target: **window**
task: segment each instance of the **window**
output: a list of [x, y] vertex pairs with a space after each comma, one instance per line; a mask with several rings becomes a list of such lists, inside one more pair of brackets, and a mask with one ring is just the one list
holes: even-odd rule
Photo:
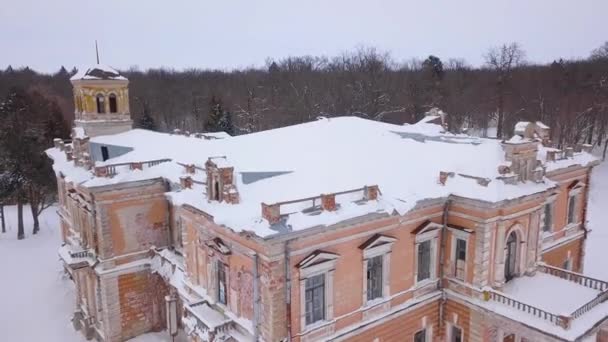
[[553, 203], [546, 203], [544, 207], [544, 220], [542, 230], [544, 232], [550, 232], [552, 231], [553, 219]]
[[320, 274], [306, 279], [305, 289], [306, 321], [306, 325], [308, 325], [325, 319], [325, 274]]
[[503, 342], [515, 342], [515, 334], [507, 334], [509, 335], [505, 335], [503, 339]]
[[458, 327], [454, 326], [452, 326], [451, 333], [451, 337], [450, 342], [462, 342], [463, 340], [462, 331], [463, 330]]
[[117, 111], [117, 99], [115, 94], [110, 94], [109, 97], [109, 101], [110, 113], [116, 113]]
[[420, 281], [431, 278], [431, 240], [427, 240], [418, 244], [418, 264], [417, 280]]
[[383, 268], [382, 270], [383, 262], [383, 256], [379, 255], [372, 258], [368, 260], [367, 267], [367, 300], [369, 301], [377, 298], [381, 298], [383, 295], [382, 287], [383, 289]]
[[301, 260], [296, 266], [299, 270], [300, 282], [299, 280], [300, 292], [300, 325], [302, 330], [306, 330], [307, 326], [320, 321], [331, 320], [333, 317], [333, 282], [336, 263], [340, 255], [325, 251], [317, 250]]
[[109, 159], [109, 151], [107, 146], [101, 146], [102, 160], [103, 161], [105, 161]]
[[569, 197], [568, 206], [568, 221], [567, 219], [568, 224], [571, 224], [576, 223], [576, 213], [577, 195], [572, 195]]
[[457, 238], [456, 237], [455, 254], [455, 276], [457, 279], [464, 280], [465, 276], [466, 260], [467, 247], [467, 243], [465, 239]]
[[506, 247], [505, 270], [505, 278], [507, 282], [512, 279], [516, 276], [517, 260], [517, 256], [518, 250], [517, 246], [518, 242], [517, 236], [515, 231], [512, 231], [508, 237]]
[[102, 94], [98, 94], [96, 97], [97, 113], [105, 113], [105, 100], [103, 95]]
[[213, 198], [215, 201], [219, 201], [220, 199], [220, 195], [219, 182], [216, 180], [214, 180], [214, 187]]
[[423, 329], [423, 330], [416, 332], [414, 336], [414, 342], [425, 342], [426, 340], [426, 329]]
[[569, 256], [564, 262], [562, 266], [563, 266], [562, 268], [566, 270], [572, 270], [572, 260]]
[[227, 295], [226, 272], [226, 265], [220, 261], [217, 262], [218, 272], [218, 302], [225, 305], [227, 304]]

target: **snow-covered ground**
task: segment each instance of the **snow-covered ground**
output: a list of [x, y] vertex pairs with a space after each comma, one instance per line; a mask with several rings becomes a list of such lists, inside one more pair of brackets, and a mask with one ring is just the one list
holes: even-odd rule
[[[70, 280], [64, 277], [57, 254], [57, 249], [60, 244], [60, 235], [57, 215], [54, 208], [46, 209], [41, 218], [41, 229], [38, 235], [31, 235], [31, 220], [28, 207], [23, 211], [26, 222], [26, 240], [16, 240], [16, 207], [7, 207], [6, 212], [8, 232], [0, 235], [0, 341], [22, 342], [31, 341], [62, 342], [82, 342], [87, 341], [71, 327], [70, 319], [74, 305], [74, 289]], [[589, 205], [589, 226], [592, 230], [588, 241], [585, 262], [585, 273], [591, 276], [608, 280], [608, 269], [604, 262], [608, 257], [608, 163], [603, 163], [594, 170]], [[170, 341], [166, 334], [162, 333], [147, 334], [132, 340], [132, 342], [159, 342]]]
[[[31, 235], [32, 223], [29, 207], [24, 208], [24, 215], [26, 230], [26, 239], [17, 241], [16, 207], [5, 207], [5, 213], [7, 220], [7, 234], [0, 233], [0, 341], [21, 342], [39, 341], [52, 342], [86, 342], [85, 338], [72, 327], [70, 319], [75, 305], [74, 287], [71, 281], [64, 277], [57, 250], [61, 243], [59, 227], [59, 219], [53, 206], [44, 211], [40, 220], [41, 228], [37, 235]], [[145, 334], [131, 341], [133, 342], [159, 342], [172, 341], [165, 333]]]

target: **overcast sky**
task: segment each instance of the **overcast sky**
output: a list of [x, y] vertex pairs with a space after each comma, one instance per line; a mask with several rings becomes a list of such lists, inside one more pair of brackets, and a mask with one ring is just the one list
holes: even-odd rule
[[335, 55], [358, 46], [373, 46], [391, 53], [397, 61], [436, 55], [443, 59], [462, 58], [477, 66], [483, 62], [483, 54], [489, 47], [512, 41], [520, 42], [531, 62], [548, 62], [561, 57], [569, 58], [584, 57], [608, 39], [608, 0], [350, 0], [188, 0], [159, 1], [113, 0], [96, 1], [84, 0], [22, 0], [16, 1], [0, 0], [0, 68], [28, 65], [39, 71], [54, 72], [62, 65], [69, 67], [95, 63], [94, 39], [99, 41], [101, 62], [122, 70], [137, 64], [141, 69], [164, 66], [179, 69], [191, 67], [227, 69], [263, 65], [267, 57], [278, 58], [294, 55]]

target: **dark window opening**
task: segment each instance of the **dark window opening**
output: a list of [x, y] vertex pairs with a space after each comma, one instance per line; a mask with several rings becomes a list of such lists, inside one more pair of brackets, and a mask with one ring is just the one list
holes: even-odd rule
[[545, 204], [544, 211], [544, 218], [543, 231], [546, 232], [550, 232], [551, 230], [552, 223], [553, 219], [553, 208], [551, 203], [547, 203], [549, 204]]
[[463, 340], [462, 333], [462, 329], [459, 328], [455, 326], [452, 327], [451, 342], [462, 342]]
[[465, 275], [466, 259], [466, 254], [467, 244], [466, 240], [462, 239], [456, 239], [456, 251], [455, 249], [456, 257], [455, 264], [456, 268], [455, 275], [457, 279], [464, 280]]
[[97, 113], [105, 113], [105, 100], [103, 95], [100, 94], [96, 97]]
[[367, 301], [382, 297], [382, 293], [383, 281], [382, 282], [383, 274], [382, 266], [383, 262], [383, 256], [381, 255], [372, 258], [368, 260], [367, 265]]
[[226, 274], [226, 265], [224, 264], [220, 261], [219, 260], [217, 264], [218, 270], [218, 302], [223, 304], [226, 305], [227, 303], [227, 297]]
[[505, 276], [506, 282], [514, 278], [516, 274], [517, 250], [517, 237], [515, 232], [511, 232], [507, 240], [507, 250], [505, 264]]
[[110, 113], [116, 113], [117, 111], [117, 99], [115, 94], [110, 94], [109, 97], [109, 101]]
[[576, 211], [576, 202], [577, 196], [573, 195], [569, 197], [568, 208], [568, 224], [570, 224], [575, 223]]
[[416, 332], [414, 336], [414, 342], [426, 342], [426, 329], [423, 329], [423, 330]]
[[214, 200], [219, 201], [220, 199], [219, 183], [220, 182], [216, 181], [214, 183], [214, 191], [213, 196]]
[[325, 319], [325, 274], [320, 274], [306, 279], [305, 284], [305, 308], [306, 324], [308, 325]]
[[418, 245], [418, 269], [417, 280], [420, 281], [430, 278], [431, 268], [431, 240], [426, 241], [422, 242]]
[[107, 146], [102, 146], [101, 149], [102, 157], [102, 161], [105, 161], [109, 159], [109, 151]]

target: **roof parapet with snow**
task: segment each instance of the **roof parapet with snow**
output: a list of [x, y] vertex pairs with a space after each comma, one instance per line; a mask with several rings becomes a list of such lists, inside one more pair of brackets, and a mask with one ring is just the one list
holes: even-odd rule
[[[105, 161], [95, 161], [95, 168], [106, 166], [108, 171], [97, 176], [68, 160], [60, 142], [55, 142], [59, 148], [49, 150], [56, 172], [84, 186], [101, 186], [161, 177], [175, 185], [168, 195], [175, 205], [187, 204], [212, 216], [216, 224], [224, 225], [236, 231], [251, 230], [263, 237], [277, 234], [274, 215], [265, 215], [260, 207], [279, 204], [279, 215], [284, 226], [293, 231], [321, 225], [329, 225], [373, 213], [404, 214], [415, 207], [421, 200], [442, 198], [452, 195], [492, 203], [542, 192], [554, 187], [554, 183], [544, 177], [542, 170], [553, 171], [573, 165], [588, 166], [597, 160], [585, 151], [575, 152], [566, 159], [546, 160], [548, 152], [553, 151], [536, 142], [509, 145], [517, 154], [516, 158], [506, 156], [503, 143], [497, 140], [476, 138], [467, 135], [447, 133], [440, 125], [428, 123], [401, 126], [353, 117], [336, 117], [297, 125], [228, 138], [198, 139], [192, 136], [159, 133], [138, 129], [118, 134], [91, 138], [90, 144], [119, 146], [130, 151]], [[222, 200], [214, 196], [215, 187], [210, 180], [210, 167], [231, 170], [218, 185], [227, 184], [225, 196], [234, 195], [234, 200]], [[374, 184], [375, 189], [382, 189], [382, 195], [371, 201], [359, 201], [363, 196], [365, 184]], [[515, 166], [512, 161], [524, 157], [534, 161], [525, 176], [518, 176], [521, 165]], [[346, 198], [348, 189], [360, 189], [357, 199]], [[311, 216], [309, 208], [324, 208]], [[309, 199], [306, 205], [300, 199]]]

